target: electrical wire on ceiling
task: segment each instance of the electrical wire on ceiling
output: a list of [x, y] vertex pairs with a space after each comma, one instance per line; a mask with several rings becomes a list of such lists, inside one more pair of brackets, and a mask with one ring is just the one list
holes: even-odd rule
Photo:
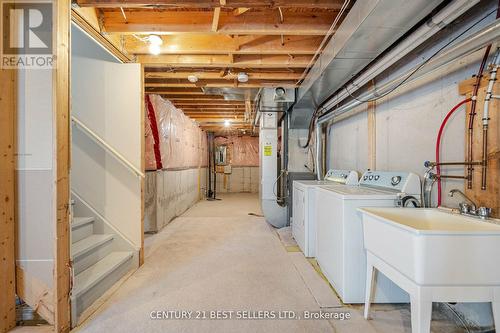
[[[411, 77], [423, 67], [431, 60], [437, 55], [461, 37], [490, 16], [492, 14], [497, 12], [497, 9], [493, 9], [481, 18], [458, 35], [453, 38], [426, 59], [418, 66], [402, 81], [400, 83], [384, 94], [380, 95], [375, 98], [366, 100], [362, 100], [354, 96], [347, 88], [348, 84], [344, 85], [343, 89], [348, 93], [350, 97], [362, 103], [372, 102], [380, 99], [392, 93], [407, 82]], [[309, 146], [311, 139], [314, 125], [317, 119], [318, 118], [339, 105], [337, 105], [328, 109], [323, 106], [329, 102], [329, 101], [336, 93], [335, 91], [323, 101], [317, 108], [312, 115], [308, 129], [308, 139], [305, 145], [300, 148], [306, 148]]]
[[309, 72], [312, 66], [323, 50], [323, 49], [326, 44], [333, 36], [335, 30], [340, 20], [344, 13], [347, 9], [351, 1], [352, 0], [345, 0], [339, 12], [336, 16], [334, 20], [327, 33], [320, 44], [315, 53], [304, 70], [301, 76], [297, 82], [298, 85], [306, 76]]
[[478, 24], [485, 20], [493, 13], [497, 12], [497, 8], [496, 10], [491, 11], [476, 22], [461, 33], [453, 38], [426, 59], [410, 73], [397, 85], [387, 92], [372, 99], [363, 100], [359, 99], [352, 94], [347, 87], [347, 85], [344, 86], [344, 90], [354, 99], [358, 101], [363, 103], [376, 101], [390, 94], [403, 85], [417, 72], [423, 67], [438, 54], [454, 42], [472, 29]]

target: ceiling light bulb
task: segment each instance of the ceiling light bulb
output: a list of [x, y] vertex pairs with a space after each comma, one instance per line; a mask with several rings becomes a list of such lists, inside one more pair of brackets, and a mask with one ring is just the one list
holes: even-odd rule
[[198, 78], [197, 76], [192, 74], [193, 75], [188, 75], [188, 77], [187, 77], [189, 82], [194, 83], [198, 82]]
[[148, 42], [152, 45], [158, 45], [158, 46], [163, 44], [163, 41], [161, 37], [157, 35], [149, 35], [147, 39], [148, 39]]
[[153, 55], [159, 55], [161, 51], [161, 49], [159, 45], [154, 44], [150, 44], [149, 47], [149, 52]]
[[224, 127], [229, 127], [230, 125], [230, 121], [229, 120], [225, 120], [224, 123]]
[[246, 73], [242, 72], [240, 72], [239, 74], [238, 72], [237, 78], [238, 82], [239, 82], [243, 83], [248, 82], [249, 77], [248, 76]]

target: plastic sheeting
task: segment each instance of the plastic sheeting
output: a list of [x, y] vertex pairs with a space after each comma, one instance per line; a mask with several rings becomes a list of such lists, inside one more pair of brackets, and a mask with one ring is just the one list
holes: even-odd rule
[[215, 144], [218, 146], [223, 145], [227, 145], [229, 150], [228, 163], [233, 166], [259, 166], [259, 141], [258, 137], [244, 136], [231, 136], [227, 137], [215, 137]]
[[[207, 166], [207, 142], [206, 133], [199, 128], [197, 124], [169, 101], [164, 99], [158, 95], [149, 95], [152, 104], [154, 109], [158, 128], [161, 158], [164, 169], [180, 169]], [[145, 119], [145, 133], [146, 137], [145, 144], [146, 153], [145, 154], [147, 170], [156, 170], [156, 164], [153, 147], [154, 143], [150, 122], [146, 112]]]

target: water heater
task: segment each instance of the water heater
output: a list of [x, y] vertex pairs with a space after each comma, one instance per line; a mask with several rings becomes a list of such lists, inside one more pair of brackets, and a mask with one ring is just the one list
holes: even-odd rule
[[262, 209], [267, 222], [275, 227], [280, 228], [286, 226], [286, 208], [279, 205], [277, 201], [279, 169], [278, 168], [278, 154], [277, 156], [278, 143], [277, 112], [264, 112], [260, 118], [259, 151], [260, 173], [260, 197]]

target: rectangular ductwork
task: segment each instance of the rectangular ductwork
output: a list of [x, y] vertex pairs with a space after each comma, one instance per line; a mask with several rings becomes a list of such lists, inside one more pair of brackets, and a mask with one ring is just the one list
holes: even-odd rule
[[294, 103], [295, 99], [295, 89], [289, 88], [284, 88], [278, 87], [276, 88], [266, 88], [262, 89], [260, 97], [259, 107], [259, 111], [264, 112], [284, 112]]
[[305, 79], [298, 91], [298, 98], [291, 117], [291, 128], [307, 128], [313, 111], [329, 96], [340, 88], [393, 44], [407, 32], [439, 6], [442, 0], [415, 0], [411, 1], [397, 0], [367, 0], [365, 1], [356, 1], [342, 22]]

